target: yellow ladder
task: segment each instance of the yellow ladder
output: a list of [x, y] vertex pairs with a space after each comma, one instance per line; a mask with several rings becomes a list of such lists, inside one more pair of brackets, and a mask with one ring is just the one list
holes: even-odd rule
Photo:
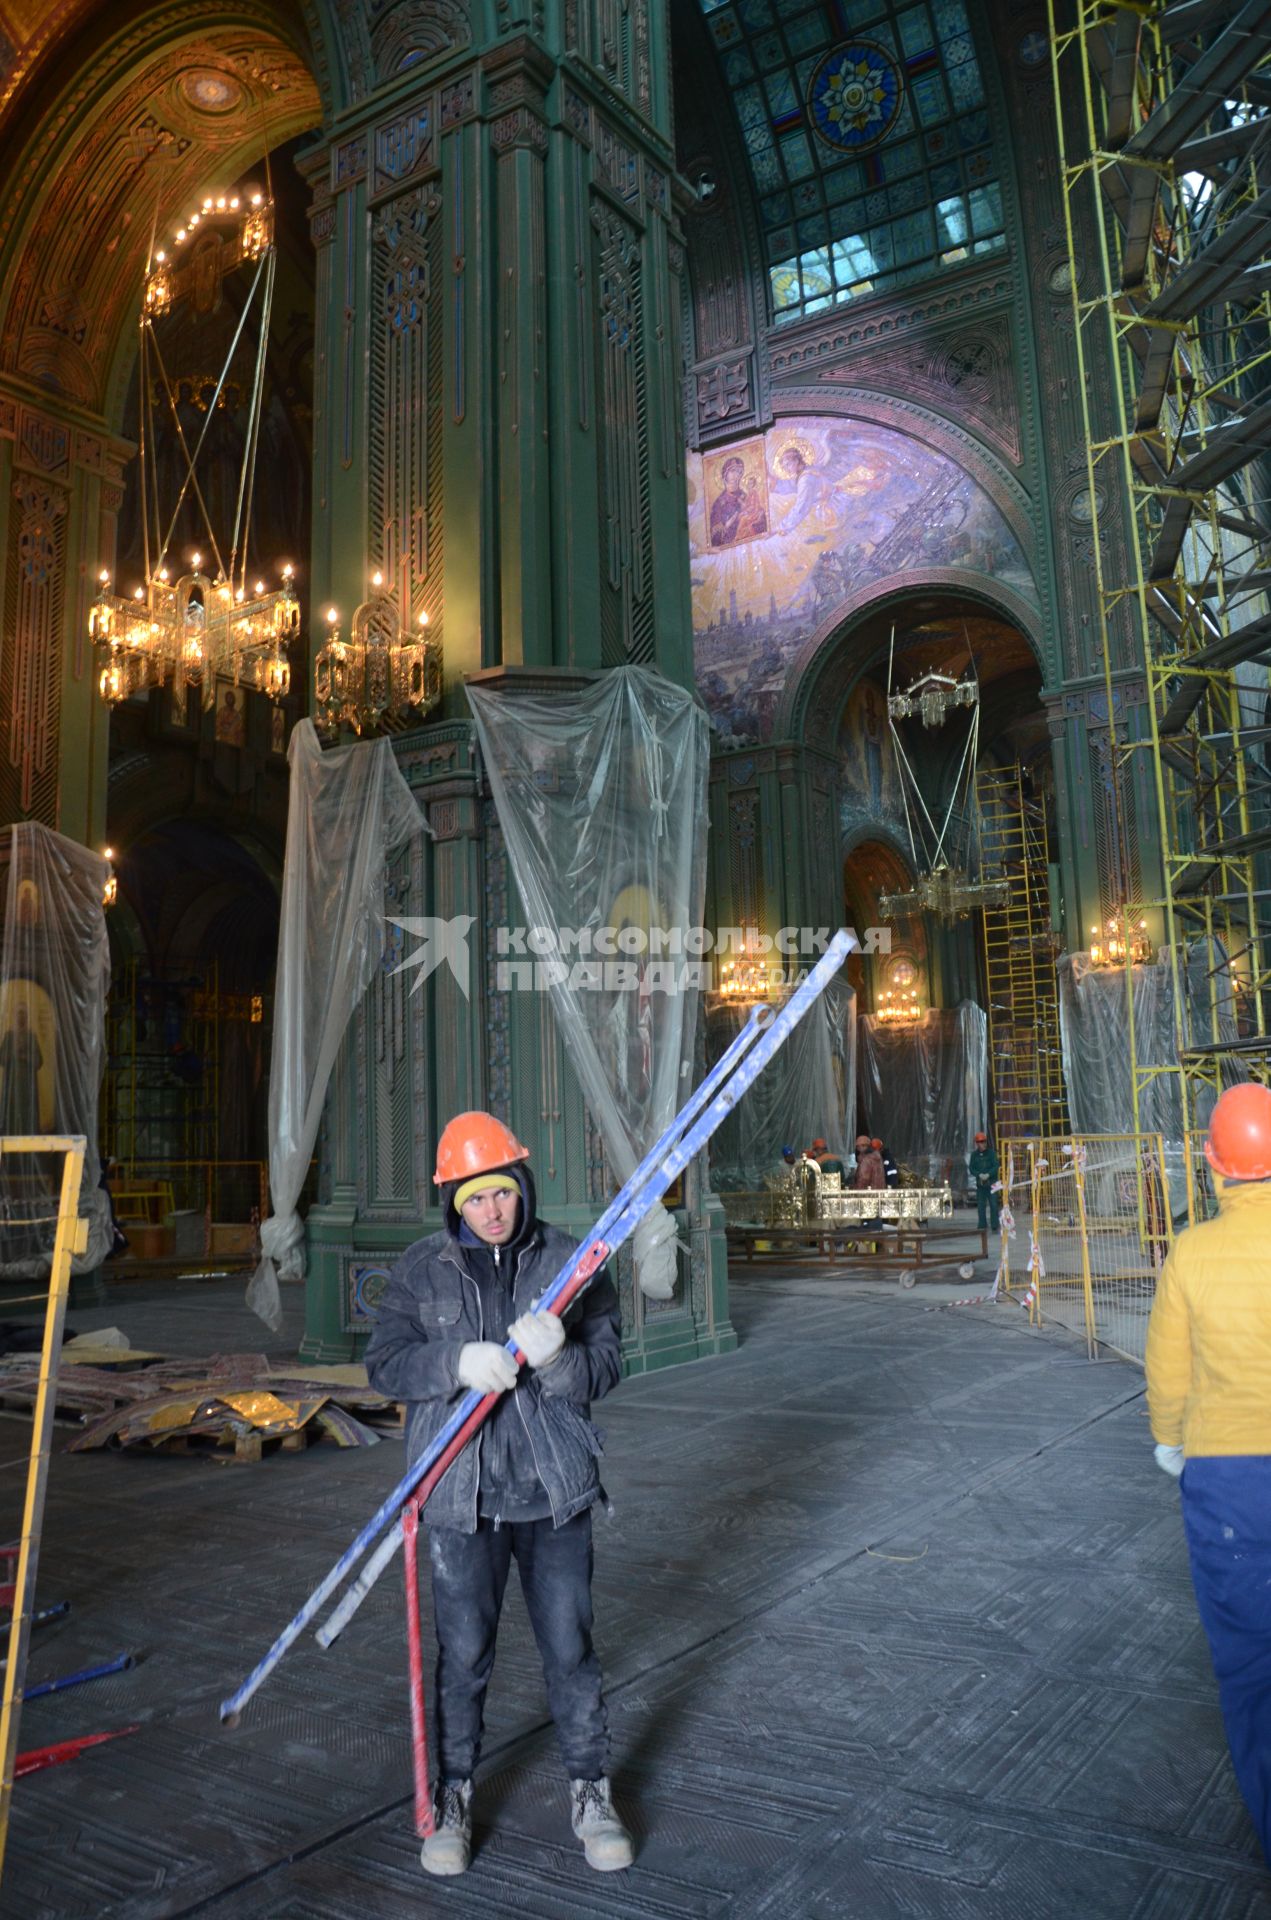
[[1048, 1137], [1067, 1125], [1060, 1045], [1058, 1003], [1051, 924], [1048, 845], [1043, 807], [1025, 797], [1020, 767], [981, 767], [976, 774], [984, 877], [1001, 876], [1010, 887], [1004, 904], [983, 911], [983, 938], [989, 1022], [990, 1069], [998, 1137]]

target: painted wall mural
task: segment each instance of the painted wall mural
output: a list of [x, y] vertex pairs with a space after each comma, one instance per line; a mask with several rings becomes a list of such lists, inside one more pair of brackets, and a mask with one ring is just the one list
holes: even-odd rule
[[762, 436], [705, 454], [689, 453], [687, 465], [696, 672], [698, 684], [720, 734], [748, 739], [768, 738], [790, 662], [808, 637], [863, 589], [916, 568], [962, 569], [1000, 581], [1036, 604], [1036, 590], [1023, 549], [994, 500], [958, 463], [898, 431], [840, 418], [801, 417], [780, 422]]

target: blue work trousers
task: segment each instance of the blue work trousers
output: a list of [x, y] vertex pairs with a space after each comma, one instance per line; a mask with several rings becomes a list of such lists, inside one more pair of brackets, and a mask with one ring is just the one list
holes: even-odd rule
[[596, 1780], [608, 1771], [608, 1732], [600, 1666], [592, 1644], [591, 1584], [593, 1563], [591, 1515], [588, 1509], [557, 1529], [551, 1519], [498, 1524], [482, 1516], [474, 1534], [436, 1527], [428, 1532], [438, 1656], [436, 1675], [437, 1728], [441, 1777], [451, 1783], [471, 1777], [480, 1753], [485, 1694], [493, 1668], [498, 1624], [512, 1558], [516, 1558], [523, 1596], [542, 1661], [548, 1700], [569, 1778]]
[[1269, 1864], [1271, 1860], [1271, 1456], [1199, 1456], [1187, 1459], [1181, 1482], [1182, 1510], [1198, 1610], [1208, 1640], [1234, 1771]]

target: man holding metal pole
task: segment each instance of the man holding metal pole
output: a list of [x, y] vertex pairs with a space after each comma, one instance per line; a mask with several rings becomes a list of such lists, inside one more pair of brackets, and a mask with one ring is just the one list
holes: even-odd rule
[[[527, 1150], [493, 1114], [472, 1111], [452, 1119], [439, 1140], [436, 1170], [445, 1229], [410, 1246], [392, 1271], [366, 1355], [368, 1377], [377, 1390], [409, 1403], [409, 1456], [420, 1458], [466, 1390], [503, 1395], [479, 1434], [444, 1475], [425, 1506], [438, 1646], [436, 1686], [439, 1757], [435, 1831], [421, 1850], [424, 1869], [439, 1876], [462, 1873], [470, 1862], [472, 1785], [501, 1607], [512, 1558], [516, 1561], [571, 1788], [571, 1821], [590, 1865], [603, 1872], [626, 1868], [633, 1860], [632, 1841], [613, 1808], [608, 1775], [608, 1731], [600, 1670], [591, 1640], [591, 1507], [599, 1493], [599, 1439], [588, 1417], [589, 1403], [610, 1390], [620, 1378], [620, 1328], [615, 1288], [602, 1268], [563, 1318], [531, 1309], [576, 1244], [569, 1236], [539, 1220]], [[520, 1373], [503, 1342], [510, 1337], [527, 1358]]]

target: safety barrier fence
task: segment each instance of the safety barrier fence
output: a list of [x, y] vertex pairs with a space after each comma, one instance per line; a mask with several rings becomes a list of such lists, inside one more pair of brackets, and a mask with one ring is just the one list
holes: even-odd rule
[[1084, 1336], [1091, 1359], [1101, 1345], [1142, 1365], [1145, 1355], [1146, 1329], [1159, 1271], [1175, 1234], [1203, 1204], [1203, 1189], [1187, 1175], [1184, 1163], [1195, 1143], [1168, 1145], [1158, 1133], [1116, 1135], [1067, 1134], [1041, 1139], [1006, 1140], [1001, 1146], [1002, 1190], [1001, 1289], [1028, 1305], [1033, 1321], [1051, 1320]]

